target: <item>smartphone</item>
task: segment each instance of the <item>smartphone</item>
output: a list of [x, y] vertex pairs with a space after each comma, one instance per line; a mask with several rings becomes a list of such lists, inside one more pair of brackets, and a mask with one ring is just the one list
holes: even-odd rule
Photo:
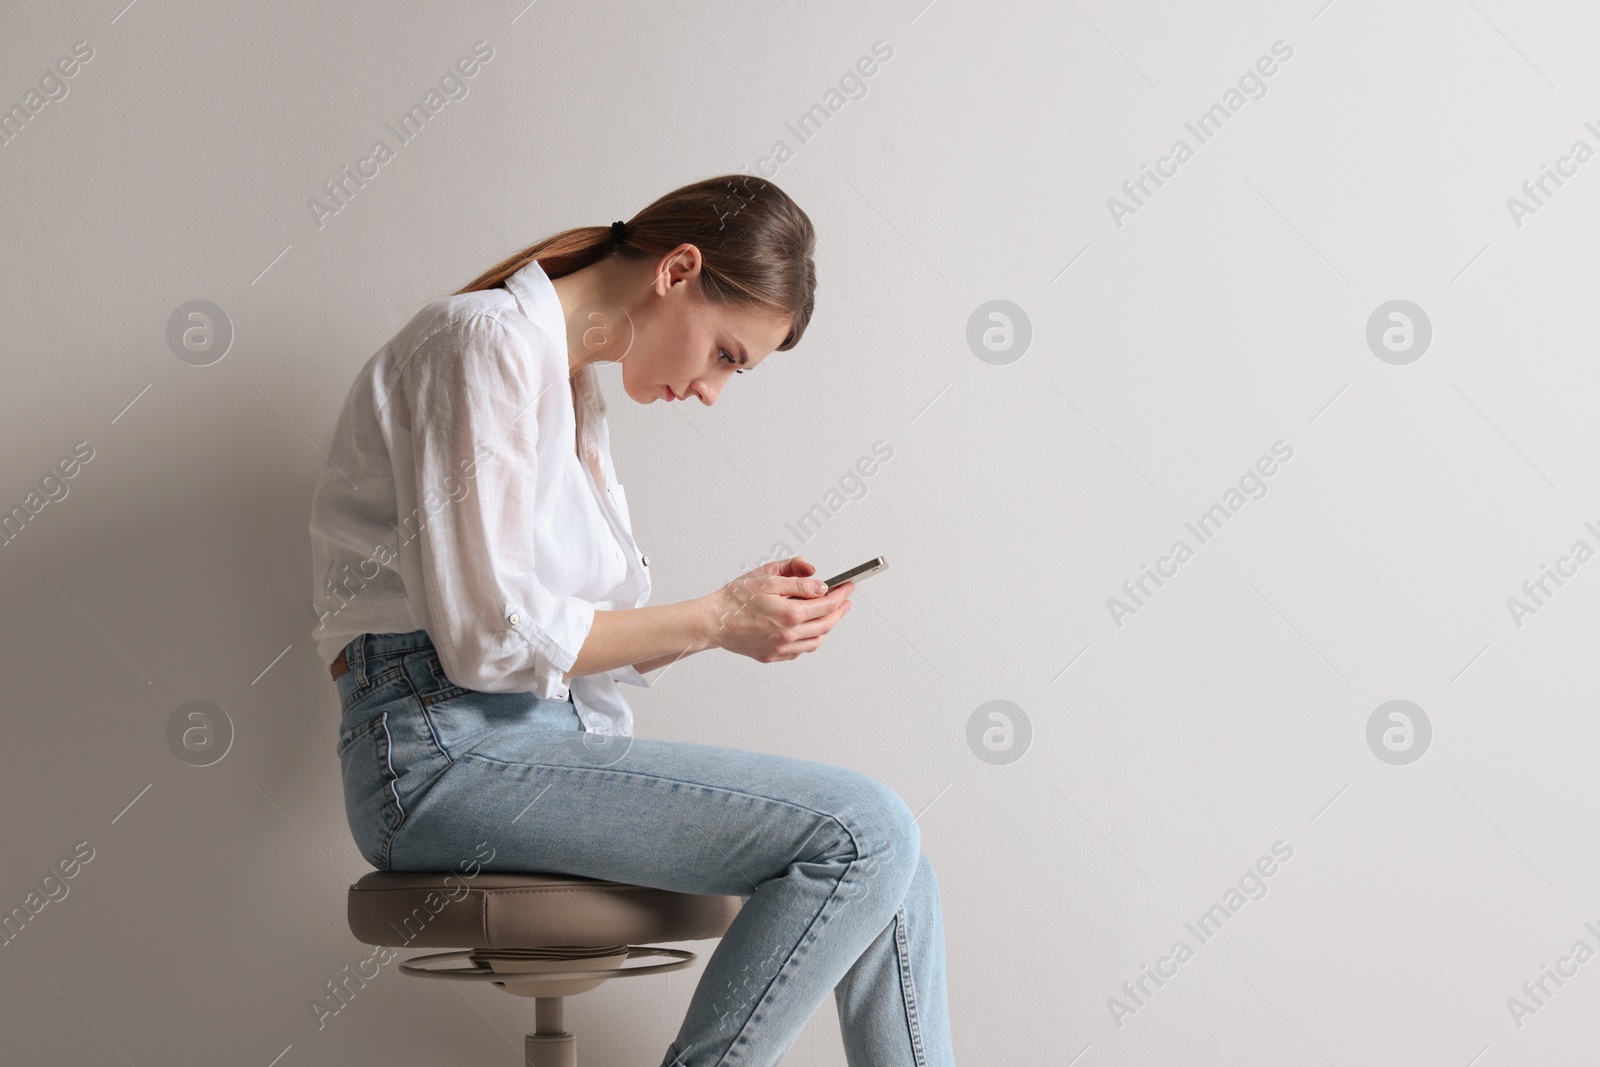
[[830, 592], [835, 587], [847, 581], [853, 581], [858, 583], [862, 580], [887, 568], [886, 557], [879, 556], [843, 572], [830, 579], [826, 583]]

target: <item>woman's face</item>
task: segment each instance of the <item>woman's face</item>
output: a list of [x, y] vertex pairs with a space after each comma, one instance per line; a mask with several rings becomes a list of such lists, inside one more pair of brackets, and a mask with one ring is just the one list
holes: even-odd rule
[[631, 399], [641, 404], [697, 397], [706, 407], [714, 404], [724, 384], [737, 371], [747, 371], [759, 364], [785, 338], [791, 325], [790, 317], [714, 304], [705, 298], [701, 285], [701, 255], [694, 245], [685, 245], [671, 253], [640, 290], [627, 310], [633, 326], [632, 344], [622, 362], [622, 386]]

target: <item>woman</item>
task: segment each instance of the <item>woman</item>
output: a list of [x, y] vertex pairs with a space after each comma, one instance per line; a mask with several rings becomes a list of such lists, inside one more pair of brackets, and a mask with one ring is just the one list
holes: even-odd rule
[[706, 597], [649, 607], [648, 560], [638, 553], [613, 463], [594, 362], [621, 362], [622, 390], [641, 405], [695, 397], [710, 407], [730, 378], [799, 343], [814, 306], [814, 233], [808, 216], [772, 183], [733, 174], [669, 192], [626, 223], [566, 230], [510, 257], [455, 294], [430, 303], [363, 367], [342, 411], [310, 518], [320, 648], [341, 696], [340, 754], [349, 824], [363, 855], [380, 870], [454, 870], [485, 841], [494, 851], [486, 869], [562, 873], [692, 893], [745, 896], [743, 908], [710, 957], [664, 1065], [777, 1064], [831, 989], [852, 1067], [943, 1067], [953, 1062], [947, 1019], [942, 919], [937, 885], [908, 805], [887, 786], [854, 771], [792, 757], [633, 736], [631, 712], [616, 683], [650, 684], [643, 674], [714, 647], [770, 664], [814, 651], [849, 609], [853, 582], [828, 592], [801, 557], [763, 564]]

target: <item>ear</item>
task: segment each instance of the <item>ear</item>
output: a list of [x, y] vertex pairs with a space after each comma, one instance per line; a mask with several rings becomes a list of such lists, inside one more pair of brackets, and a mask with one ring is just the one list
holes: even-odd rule
[[681, 283], [691, 283], [698, 278], [703, 262], [700, 250], [694, 244], [686, 242], [678, 246], [664, 256], [659, 265], [655, 277], [654, 286], [658, 295], [665, 295], [670, 288]]

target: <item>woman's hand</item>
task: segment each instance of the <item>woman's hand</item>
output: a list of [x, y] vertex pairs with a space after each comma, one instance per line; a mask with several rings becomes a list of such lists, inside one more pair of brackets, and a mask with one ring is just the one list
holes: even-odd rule
[[798, 555], [786, 560], [768, 562], [740, 576], [703, 600], [712, 616], [710, 638], [713, 645], [765, 663], [789, 660], [819, 647], [824, 637], [852, 607], [849, 598], [856, 583], [845, 582], [829, 593], [822, 581], [810, 578], [816, 568]]

